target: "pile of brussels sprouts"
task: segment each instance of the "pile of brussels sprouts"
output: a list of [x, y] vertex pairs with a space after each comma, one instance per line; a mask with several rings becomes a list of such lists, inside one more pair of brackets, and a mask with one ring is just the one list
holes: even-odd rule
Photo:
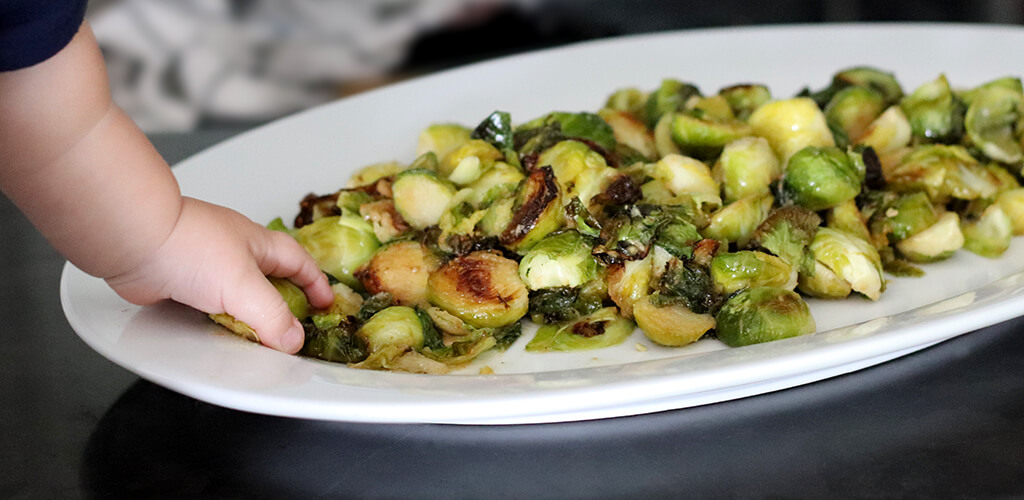
[[[292, 230], [277, 220], [270, 227], [292, 234], [331, 278], [337, 299], [329, 310], [311, 310], [300, 290], [286, 281], [273, 281], [306, 327], [306, 342], [301, 354], [364, 368], [441, 373], [464, 365], [484, 351], [505, 348], [517, 339], [524, 316], [542, 326], [525, 348], [529, 351], [593, 349], [622, 343], [639, 327], [653, 343], [679, 347], [709, 336], [735, 347], [812, 333], [816, 324], [802, 295], [836, 300], [854, 294], [876, 301], [886, 287], [885, 272], [897, 276], [921, 275], [919, 264], [945, 259], [961, 248], [993, 258], [1007, 250], [1013, 235], [1024, 233], [1024, 190], [1020, 186], [1024, 124], [1024, 94], [1019, 78], [1002, 78], [968, 90], [953, 89], [943, 75], [906, 94], [892, 74], [861, 66], [837, 73], [826, 88], [776, 100], [765, 85], [736, 85], [706, 96], [694, 85], [667, 78], [652, 92], [628, 87], [614, 92], [598, 112], [555, 112], [515, 125], [507, 112], [494, 112], [474, 128], [438, 123], [422, 131], [413, 163], [376, 163], [357, 172], [346, 187], [329, 194], [306, 196]], [[222, 315], [214, 319], [245, 335], [248, 328]]]

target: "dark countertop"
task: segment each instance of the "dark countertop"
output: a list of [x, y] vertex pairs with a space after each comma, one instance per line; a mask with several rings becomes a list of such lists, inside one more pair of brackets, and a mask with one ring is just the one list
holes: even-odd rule
[[[3, 283], [0, 313], [6, 338], [0, 361], [0, 498], [221, 498], [422, 497], [431, 498], [526, 497], [530, 498], [767, 497], [800, 498], [925, 497], [1024, 497], [1024, 318], [980, 330], [878, 366], [801, 387], [725, 403], [635, 417], [573, 423], [518, 426], [377, 425], [308, 421], [249, 414], [202, 403], [141, 380], [90, 350], [66, 324], [59, 304], [58, 283], [63, 262], [5, 198], [0, 197], [0, 276]], [[153, 136], [155, 145], [172, 163], [229, 136], [230, 132]]]

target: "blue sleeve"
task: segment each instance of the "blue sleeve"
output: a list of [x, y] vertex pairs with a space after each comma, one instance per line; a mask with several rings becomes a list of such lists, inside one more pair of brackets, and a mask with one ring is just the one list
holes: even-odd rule
[[83, 22], [87, 0], [0, 0], [0, 71], [8, 71], [32, 66], [53, 56], [69, 43]]

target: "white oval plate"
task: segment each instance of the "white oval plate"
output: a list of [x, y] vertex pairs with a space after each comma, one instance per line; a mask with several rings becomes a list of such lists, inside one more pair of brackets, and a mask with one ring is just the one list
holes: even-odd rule
[[[506, 353], [489, 353], [461, 375], [434, 376], [373, 372], [282, 354], [226, 334], [194, 310], [173, 304], [141, 308], [122, 301], [101, 282], [68, 264], [61, 282], [61, 299], [69, 322], [85, 342], [111, 360], [149, 380], [195, 398], [231, 408], [275, 415], [346, 421], [499, 424], [569, 421], [630, 415], [706, 404], [792, 387], [870, 366], [1019, 315], [1024, 307], [1024, 243], [1016, 240], [1007, 255], [991, 261], [963, 251], [948, 261], [928, 266], [926, 278], [892, 279], [881, 300], [810, 301], [819, 334], [730, 350], [710, 339], [677, 350], [654, 346], [639, 333], [617, 348], [577, 353], [536, 354], [523, 351], [532, 328]], [[605, 40], [491, 61], [406, 82], [313, 109], [246, 133], [184, 161], [174, 169], [185, 194], [232, 207], [260, 222], [296, 214], [298, 200], [311, 191], [327, 193], [343, 185], [355, 168], [383, 160], [412, 161], [418, 132], [430, 123], [447, 121], [473, 125], [495, 109], [509, 110], [517, 124], [552, 110], [597, 110], [613, 90], [627, 86], [654, 89], [665, 76], [690, 81], [709, 93], [732, 83], [766, 82], [777, 97], [791, 96], [806, 85], [821, 89], [840, 68], [867, 64], [894, 71], [907, 91], [944, 73], [955, 86], [971, 86], [997, 77], [1024, 73], [1013, 55], [1024, 43], [1024, 30], [1009, 27], [946, 25], [828, 25], [704, 30]], [[476, 375], [485, 364], [495, 375]]]

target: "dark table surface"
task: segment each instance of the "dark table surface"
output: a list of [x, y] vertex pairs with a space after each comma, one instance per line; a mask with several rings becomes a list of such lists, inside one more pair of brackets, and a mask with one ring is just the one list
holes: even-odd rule
[[[309, 421], [249, 414], [202, 403], [140, 379], [91, 351], [68, 326], [59, 305], [58, 284], [63, 262], [6, 199], [0, 197], [0, 319], [5, 336], [0, 360], [0, 498], [410, 498], [522, 497], [526, 498], [773, 497], [789, 498], [1024, 497], [1024, 320], [1019, 319], [971, 333], [879, 366], [801, 387], [735, 401], [635, 417], [572, 423], [517, 426], [378, 425]], [[225, 138], [233, 131], [153, 136], [155, 145], [172, 163]]]

